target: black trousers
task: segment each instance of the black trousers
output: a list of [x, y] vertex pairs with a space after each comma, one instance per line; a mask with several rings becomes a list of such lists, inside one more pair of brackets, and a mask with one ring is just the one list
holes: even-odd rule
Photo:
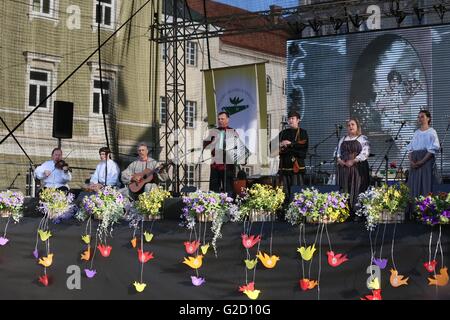
[[[210, 181], [209, 188], [211, 191], [218, 192], [226, 192], [231, 196], [235, 195], [234, 194], [233, 189], [234, 169], [229, 169], [227, 168], [226, 172], [224, 170], [218, 170], [212, 167], [211, 166], [210, 177]], [[226, 173], [226, 177], [225, 178], [225, 173]]]
[[293, 195], [292, 187], [295, 186], [303, 186], [304, 184], [304, 178], [303, 180], [304, 173], [292, 174], [285, 174], [281, 173], [281, 176], [283, 180], [283, 188], [286, 196], [285, 201], [286, 204], [290, 203], [293, 199], [294, 193]]

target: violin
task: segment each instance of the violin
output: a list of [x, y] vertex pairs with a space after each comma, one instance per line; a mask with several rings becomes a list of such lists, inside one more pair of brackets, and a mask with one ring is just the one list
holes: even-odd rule
[[58, 160], [60, 161], [56, 162], [55, 167], [57, 169], [63, 170], [65, 172], [72, 171], [71, 168], [70, 168], [68, 163], [63, 160]]

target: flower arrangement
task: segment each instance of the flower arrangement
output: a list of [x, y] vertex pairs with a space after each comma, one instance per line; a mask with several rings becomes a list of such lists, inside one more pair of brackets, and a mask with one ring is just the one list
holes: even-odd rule
[[159, 215], [162, 206], [165, 199], [171, 197], [170, 192], [166, 191], [162, 187], [158, 187], [146, 192], [139, 195], [138, 200], [135, 204], [136, 208], [141, 215], [151, 216], [155, 217]]
[[249, 217], [253, 212], [258, 211], [273, 214], [279, 209], [280, 209], [285, 199], [285, 195], [281, 187], [272, 188], [272, 186], [259, 184], [255, 183], [250, 189], [246, 189], [243, 196], [239, 198], [240, 210], [235, 212], [233, 216], [233, 221], [241, 221]]
[[88, 217], [93, 217], [101, 220], [98, 231], [100, 235], [104, 235], [111, 234], [113, 225], [118, 222], [120, 218], [124, 216], [125, 199], [119, 191], [110, 186], [106, 186], [98, 191], [93, 195], [85, 196], [82, 201], [82, 206], [76, 215], [76, 218], [80, 220], [84, 220]]
[[450, 223], [450, 193], [442, 193], [435, 195], [431, 194], [425, 197], [421, 196], [416, 199], [416, 209], [417, 215], [419, 220], [427, 224], [431, 225], [442, 224], [446, 224]]
[[16, 223], [19, 222], [23, 215], [22, 211], [24, 200], [24, 194], [19, 191], [14, 191], [8, 190], [0, 193], [0, 216], [11, 217]]
[[293, 225], [304, 222], [305, 218], [309, 221], [315, 223], [322, 222], [326, 223], [337, 222], [344, 222], [349, 217], [348, 194], [338, 192], [320, 193], [316, 188], [306, 188], [301, 193], [297, 193], [294, 197], [294, 199], [290, 204], [286, 214], [286, 219]]
[[[182, 225], [186, 226], [189, 229], [193, 229], [196, 224], [196, 219], [202, 216], [209, 218], [212, 222], [211, 230], [213, 233], [212, 245], [216, 254], [217, 254], [216, 244], [218, 239], [222, 237], [221, 230], [222, 225], [228, 214], [232, 214], [238, 210], [236, 204], [233, 203], [233, 199], [225, 193], [206, 192], [198, 191], [199, 192], [191, 193], [187, 196], [183, 196], [183, 202], [185, 206], [182, 210], [183, 212], [181, 217], [183, 220]], [[205, 220], [200, 218], [200, 221]]]
[[40, 192], [39, 197], [39, 205], [38, 209], [46, 216], [54, 222], [59, 223], [61, 219], [65, 219], [69, 218], [73, 215], [76, 210], [76, 207], [73, 203], [74, 198], [74, 194], [70, 193], [67, 194], [63, 191], [53, 188], [45, 188]]
[[396, 215], [400, 212], [404, 212], [409, 200], [409, 190], [407, 186], [403, 184], [388, 186], [385, 184], [380, 187], [371, 187], [365, 192], [359, 195], [356, 214], [360, 216], [366, 216], [366, 225], [369, 230], [373, 230], [377, 224], [382, 221], [386, 222], [391, 220], [389, 218]]

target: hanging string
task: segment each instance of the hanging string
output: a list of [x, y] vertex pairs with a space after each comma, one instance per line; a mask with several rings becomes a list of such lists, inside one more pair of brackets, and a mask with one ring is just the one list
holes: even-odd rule
[[322, 257], [321, 253], [322, 243], [322, 239], [323, 231], [325, 223], [322, 224], [322, 226], [319, 241], [319, 266], [318, 273], [317, 288], [318, 300], [320, 300], [320, 285], [321, 267], [322, 260], [321, 257]]
[[272, 248], [273, 232], [273, 226], [274, 222], [272, 219], [271, 224], [271, 229], [270, 240], [269, 251], [269, 255], [272, 256]]
[[391, 258], [394, 269], [395, 270], [397, 270], [394, 258], [394, 246], [396, 230], [397, 221], [395, 221], [394, 225], [392, 241], [391, 246]]
[[382, 238], [381, 242], [380, 253], [380, 260], [382, 257], [382, 253], [383, 247], [385, 236], [387, 224], [385, 222], [384, 224]]
[[[314, 255], [313, 254], [309, 263], [309, 265], [308, 278], [311, 279], [311, 269], [314, 257]], [[317, 244], [317, 240], [319, 233], [320, 228], [321, 230], [321, 223], [319, 223], [316, 234], [315, 239], [313, 245], [315, 246], [316, 242]], [[305, 248], [306, 246], [306, 240], [305, 242]]]
[[[299, 225], [299, 239], [298, 237], [299, 242], [299, 246], [301, 249], [302, 245], [302, 232], [304, 228], [304, 224], [302, 223], [300, 224]], [[303, 258], [301, 258], [302, 274], [302, 279], [306, 278], [305, 277], [304, 262]]]
[[431, 227], [429, 242], [428, 250], [429, 254], [429, 258], [428, 261], [431, 262], [431, 252], [432, 236], [433, 230]]
[[324, 224], [325, 226], [326, 235], [327, 237], [330, 250], [330, 251], [334, 251], [332, 249], [330, 237], [327, 229], [327, 224]]
[[7, 230], [11, 217], [12, 216], [8, 216], [8, 218], [5, 228], [3, 237], [6, 237]]
[[[141, 219], [141, 226], [140, 241], [140, 245], [141, 253], [142, 257], [144, 255], [143, 240], [143, 235], [144, 223], [144, 219]], [[144, 263], [143, 259], [140, 259], [141, 264], [140, 273], [140, 283], [143, 283], [143, 273]]]

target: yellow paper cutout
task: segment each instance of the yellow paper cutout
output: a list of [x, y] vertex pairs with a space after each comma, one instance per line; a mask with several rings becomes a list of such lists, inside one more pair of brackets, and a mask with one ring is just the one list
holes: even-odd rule
[[41, 241], [45, 241], [49, 239], [52, 235], [50, 231], [44, 231], [40, 229], [39, 228], [38, 233], [40, 237]]
[[209, 247], [209, 243], [207, 244], [206, 244], [202, 246], [201, 247], [201, 251], [203, 255], [206, 255], [207, 252]]
[[274, 268], [276, 264], [280, 259], [278, 256], [274, 255], [270, 256], [265, 253], [258, 252], [258, 254], [256, 255], [261, 261], [266, 268]]
[[146, 230], [144, 233], [145, 241], [148, 242], [152, 241], [154, 235], [152, 234], [154, 233], [148, 233]]
[[376, 290], [380, 289], [380, 283], [378, 277], [375, 277], [373, 280], [368, 283], [368, 289]]
[[299, 252], [303, 260], [307, 261], [311, 260], [311, 259], [313, 255], [316, 250], [314, 243], [312, 246], [308, 246], [307, 248], [303, 247], [303, 246], [297, 249], [297, 252]]
[[261, 291], [259, 290], [254, 290], [252, 291], [246, 290], [245, 289], [243, 293], [247, 295], [249, 299], [255, 300], [257, 299]]
[[196, 258], [190, 256], [190, 257], [184, 259], [183, 263], [189, 266], [194, 269], [197, 269], [201, 267], [202, 263], [203, 255], [199, 255], [195, 257]]
[[246, 266], [249, 270], [253, 269], [256, 265], [258, 261], [256, 258], [252, 260], [245, 259], [247, 260], [244, 260]]
[[133, 248], [136, 248], [137, 240], [137, 238], [135, 237], [130, 241]]
[[81, 260], [89, 261], [90, 257], [90, 246], [89, 246], [86, 251], [84, 251], [81, 255]]
[[146, 285], [145, 283], [138, 283], [136, 280], [133, 284], [137, 292], [141, 292], [145, 289]]
[[86, 244], [90, 244], [90, 235], [84, 235], [81, 237], [83, 242]]
[[50, 267], [52, 265], [53, 259], [53, 254], [48, 254], [48, 256], [46, 257], [40, 258], [38, 263], [44, 266], [45, 267]]

